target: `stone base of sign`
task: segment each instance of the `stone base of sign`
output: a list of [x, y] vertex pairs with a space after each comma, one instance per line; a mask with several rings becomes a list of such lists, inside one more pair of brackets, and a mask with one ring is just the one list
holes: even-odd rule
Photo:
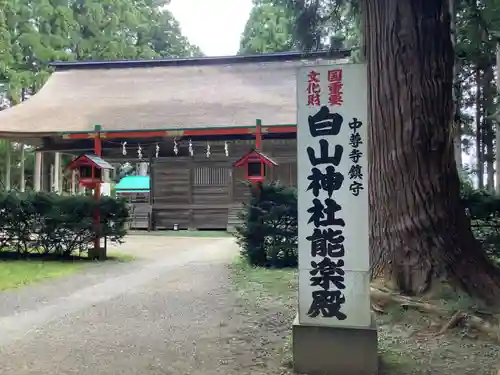
[[297, 316], [293, 324], [293, 355], [295, 372], [302, 374], [315, 375], [376, 375], [378, 370], [377, 330], [375, 320], [372, 318], [372, 326], [368, 328], [348, 328], [299, 325]]

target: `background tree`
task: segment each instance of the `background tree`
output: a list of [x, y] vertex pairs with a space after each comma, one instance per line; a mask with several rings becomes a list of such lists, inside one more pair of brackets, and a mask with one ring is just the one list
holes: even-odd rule
[[[364, 51], [368, 66], [370, 119], [369, 136], [370, 171], [371, 249], [375, 275], [383, 275], [398, 288], [407, 294], [418, 294], [428, 291], [441, 280], [447, 279], [469, 293], [491, 303], [497, 303], [500, 292], [500, 272], [488, 259], [474, 238], [460, 198], [460, 184], [454, 156], [453, 104], [454, 58], [450, 26], [451, 22], [450, 3], [445, 0], [437, 0], [430, 3], [423, 0], [366, 0], [352, 1], [318, 0], [306, 2], [299, 0], [275, 0], [277, 5], [286, 6], [294, 15], [293, 35], [300, 49], [322, 49], [332, 35], [328, 25], [341, 23], [338, 14], [351, 16], [347, 30], [356, 30], [356, 19], [361, 20]], [[488, 181], [492, 180], [493, 131], [488, 116], [492, 102], [491, 55], [480, 51], [478, 58], [482, 62], [479, 70], [462, 61], [456, 75], [463, 77], [463, 85], [469, 89], [469, 100], [474, 89], [464, 72], [473, 70], [476, 74], [476, 99], [478, 132], [481, 145], [479, 152], [488, 158]], [[463, 2], [456, 8], [462, 18], [456, 22], [468, 22], [471, 26], [461, 36], [460, 43], [478, 44], [483, 49], [488, 47], [489, 38], [472, 18], [470, 3]], [[456, 102], [464, 103], [465, 94]], [[484, 5], [476, 5], [479, 10], [485, 9]]]
[[[182, 35], [179, 24], [170, 11], [164, 8], [165, 0], [39, 0], [34, 2], [27, 0], [0, 0], [0, 111], [18, 103], [28, 98], [41, 88], [51, 73], [47, 62], [58, 60], [96, 60], [199, 56], [203, 54], [198, 47], [190, 44], [187, 38]], [[12, 144], [12, 183], [18, 183], [20, 174], [20, 145]], [[26, 148], [25, 159], [27, 185], [31, 186], [33, 162], [34, 156], [30, 148]], [[8, 142], [0, 142], [0, 159], [5, 160], [8, 147]], [[0, 176], [5, 177], [5, 165], [0, 164]]]
[[[496, 0], [487, 1], [468, 0], [460, 2], [457, 11], [457, 46], [456, 50], [458, 73], [461, 85], [459, 89], [462, 97], [462, 114], [474, 113], [475, 122], [472, 127], [463, 126], [463, 142], [474, 145], [470, 149], [475, 151], [475, 165], [473, 169], [477, 176], [478, 188], [486, 188], [490, 191], [495, 191], [495, 174], [500, 172], [499, 168], [495, 168], [495, 162], [497, 151], [496, 130], [498, 123], [493, 115], [497, 102], [496, 87], [494, 77], [494, 71], [496, 67], [495, 51], [497, 42], [491, 30], [500, 27], [500, 18], [496, 15], [500, 9], [500, 2]], [[500, 189], [496, 189], [499, 194]]]
[[[469, 221], [460, 202], [460, 185], [454, 158], [450, 122], [452, 117], [453, 51], [450, 36], [449, 4], [445, 1], [434, 1], [432, 5], [422, 0], [384, 1], [365, 0], [363, 9], [365, 32], [370, 94], [370, 126], [369, 130], [370, 178], [371, 238], [375, 271], [385, 275], [406, 293], [415, 294], [429, 290], [436, 281], [446, 278], [469, 293], [496, 304], [500, 293], [500, 273], [489, 261], [473, 237]], [[382, 69], [387, 63], [394, 69]], [[405, 30], [399, 27], [404, 24]]]
[[179, 24], [170, 12], [164, 8], [166, 1], [112, 0], [41, 0], [34, 2], [26, 0], [12, 1], [0, 0], [0, 81], [6, 84], [7, 96], [14, 105], [22, 100], [23, 93], [30, 96], [43, 85], [50, 73], [47, 67], [48, 62], [56, 60], [93, 60], [126, 59], [165, 57], [185, 57], [201, 55], [199, 48], [190, 44], [181, 33]]
[[359, 17], [356, 17], [357, 6], [342, 2], [338, 3], [331, 1], [315, 1], [311, 2], [288, 0], [254, 0], [253, 8], [241, 39], [240, 53], [259, 53], [298, 50], [304, 51], [333, 48], [348, 48], [360, 46]]
[[292, 26], [293, 28], [292, 18], [292, 14], [286, 7], [274, 4], [268, 0], [254, 0], [253, 7], [241, 38], [239, 54], [251, 54], [290, 51], [293, 47]]

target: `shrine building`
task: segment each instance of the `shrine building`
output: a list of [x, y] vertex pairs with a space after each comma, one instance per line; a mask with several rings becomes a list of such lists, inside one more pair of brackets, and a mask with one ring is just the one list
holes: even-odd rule
[[[348, 57], [349, 51], [266, 54], [265, 55], [124, 61], [55, 62], [51, 64], [54, 72], [39, 92], [20, 104], [0, 112], [0, 138], [36, 147], [34, 190], [76, 193], [75, 176], [67, 176], [61, 165], [61, 154], [79, 155], [93, 153], [110, 163], [139, 162], [146, 164], [150, 182], [148, 198], [152, 214], [151, 226], [157, 229], [231, 229], [236, 223], [238, 211], [250, 192], [243, 182], [248, 178], [244, 169], [233, 165], [255, 146], [257, 131], [263, 138], [258, 151], [270, 158], [275, 164], [265, 170], [265, 181], [278, 180], [289, 186], [296, 186], [296, 75], [298, 67], [308, 64], [337, 62]], [[10, 158], [8, 156], [6, 184], [10, 188]]]

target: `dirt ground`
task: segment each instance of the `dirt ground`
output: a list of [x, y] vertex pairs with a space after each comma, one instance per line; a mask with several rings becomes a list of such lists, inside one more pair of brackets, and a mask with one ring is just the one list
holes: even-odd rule
[[[100, 263], [77, 275], [0, 293], [0, 375], [178, 375], [292, 375], [291, 328], [296, 309], [296, 271], [252, 269], [234, 261], [239, 251], [231, 238], [174, 238], [159, 236], [131, 236], [125, 244], [114, 250], [137, 257], [135, 261], [118, 264]], [[491, 374], [498, 360], [498, 346], [492, 343], [469, 338], [470, 332], [452, 331], [440, 338], [426, 333], [426, 320], [407, 313], [393, 312], [379, 319], [380, 352], [384, 363], [383, 375], [427, 374], [480, 375]]]
[[125, 244], [112, 250], [135, 256], [137, 260], [120, 264], [100, 263], [77, 275], [0, 293], [0, 375], [70, 375], [197, 375], [244, 374], [255, 375], [263, 373], [245, 336], [246, 322], [235, 301], [236, 297], [230, 290], [229, 271], [228, 267], [238, 252], [231, 238], [175, 238], [159, 236], [130, 236]]
[[[452, 330], [441, 336], [437, 336], [430, 320], [416, 312], [392, 311], [385, 315], [378, 317], [379, 343], [379, 350], [381, 357], [381, 375], [440, 374], [467, 375], [496, 375], [496, 367], [500, 360], [500, 347], [492, 342], [479, 339], [474, 332], [466, 332], [459, 329]], [[239, 263], [231, 265], [233, 285], [239, 296], [240, 308], [245, 311], [249, 325], [244, 332], [247, 341], [251, 341], [256, 348], [263, 345], [259, 352], [271, 374], [292, 374], [291, 368], [292, 364], [290, 335], [292, 322], [295, 316], [296, 306], [296, 282], [295, 271], [275, 271], [252, 269]]]

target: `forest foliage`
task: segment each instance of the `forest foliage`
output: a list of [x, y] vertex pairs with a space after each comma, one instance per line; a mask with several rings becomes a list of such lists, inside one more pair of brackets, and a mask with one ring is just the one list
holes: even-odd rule
[[[476, 187], [499, 193], [500, 185], [500, 162], [496, 166], [497, 144], [500, 140], [497, 130], [500, 119], [500, 107], [497, 66], [497, 51], [500, 51], [500, 0], [450, 0], [454, 15], [452, 29], [456, 31], [451, 36], [455, 43], [455, 98], [456, 104], [455, 125], [462, 152], [456, 154], [459, 166], [475, 174]], [[332, 48], [353, 48], [353, 53], [356, 58], [361, 54], [362, 38], [361, 31], [360, 0], [324, 0], [310, 1], [288, 0], [254, 0], [254, 7], [241, 39], [240, 53], [272, 52], [269, 46], [277, 46], [276, 51], [281, 51], [288, 47], [298, 51], [311, 50], [322, 50]], [[288, 22], [280, 22], [279, 14], [289, 14]]]
[[[0, 110], [17, 104], [28, 98], [39, 90], [47, 80], [51, 72], [48, 63], [52, 61], [72, 61], [97, 60], [167, 58], [201, 56], [203, 52], [196, 46], [191, 44], [186, 37], [182, 35], [179, 23], [167, 8], [168, 0], [36, 0], [0, 0]], [[0, 159], [5, 161], [8, 148], [12, 149], [12, 182], [15, 188], [20, 178], [21, 145], [0, 141]], [[31, 187], [34, 164], [34, 155], [32, 147], [24, 147], [26, 187]], [[0, 163], [0, 177], [5, 176], [5, 163]]]
[[21, 0], [17, 1], [0, 0], [0, 83], [4, 83], [7, 96], [14, 104], [19, 103], [25, 95], [34, 93], [43, 85], [50, 73], [46, 63], [58, 60], [96, 60], [129, 59], [164, 57], [184, 57], [202, 54], [200, 49], [189, 43], [186, 37], [182, 36], [179, 24], [169, 10], [165, 8], [167, 0], [103, 0], [39, 0], [35, 1]]

